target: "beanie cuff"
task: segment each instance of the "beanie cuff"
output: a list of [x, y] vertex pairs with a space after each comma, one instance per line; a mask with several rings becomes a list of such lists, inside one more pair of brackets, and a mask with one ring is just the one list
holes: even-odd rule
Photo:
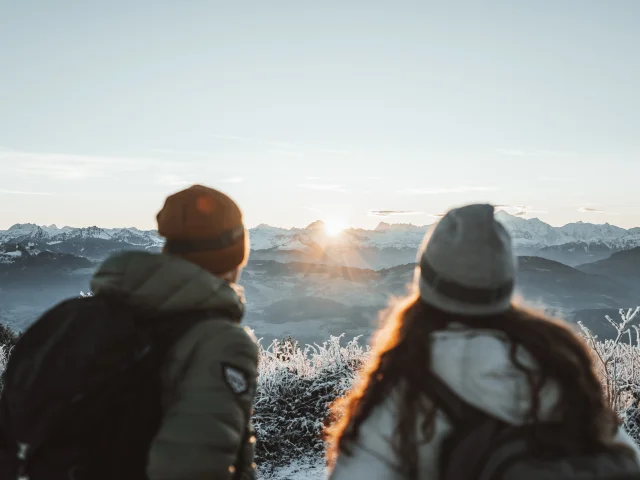
[[248, 242], [246, 241], [237, 243], [223, 250], [211, 251], [206, 251], [182, 254], [178, 256], [199, 266], [210, 273], [217, 275], [225, 274], [237, 268], [244, 266], [248, 258], [249, 251], [248, 246]]
[[198, 253], [212, 251], [223, 250], [243, 241], [245, 234], [245, 229], [242, 224], [232, 229], [228, 230], [213, 238], [205, 238], [184, 240], [172, 239], [167, 239], [164, 249], [166, 253], [174, 255], [181, 255], [193, 253]]
[[514, 281], [510, 280], [494, 287], [477, 287], [467, 286], [457, 282], [448, 279], [438, 273], [428, 260], [425, 254], [421, 260], [419, 265], [421, 278], [423, 282], [442, 295], [456, 301], [476, 305], [489, 305], [502, 302], [511, 298], [514, 288]]
[[415, 274], [417, 278], [416, 284], [418, 285], [420, 298], [426, 303], [439, 310], [452, 314], [466, 316], [487, 316], [505, 313], [511, 308], [512, 293], [504, 297], [500, 298], [496, 298], [492, 301], [479, 303], [474, 303], [467, 301], [463, 298], [455, 298], [446, 294], [436, 285], [427, 281], [422, 273], [421, 267], [417, 267]]

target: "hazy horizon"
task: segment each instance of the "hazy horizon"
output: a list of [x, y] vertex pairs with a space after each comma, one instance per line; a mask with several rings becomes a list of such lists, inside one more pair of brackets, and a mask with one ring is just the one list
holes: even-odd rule
[[[478, 201], [523, 208], [528, 215], [557, 226], [576, 221], [634, 227], [640, 224], [636, 182], [640, 175], [640, 55], [639, 2], [633, 0], [512, 2], [507, 0], [403, 3], [345, 4], [338, 2], [307, 3], [194, 1], [187, 6], [165, 0], [104, 3], [35, 0], [31, 2], [5, 2], [0, 8], [0, 198], [3, 206], [0, 229], [19, 223], [154, 227], [154, 218], [167, 195], [191, 183], [203, 183], [227, 192], [243, 207], [248, 225], [302, 226], [318, 219], [339, 218], [341, 223], [372, 229], [379, 221], [427, 224], [452, 206]], [[387, 217], [370, 216], [371, 210], [387, 212]]]
[[[359, 229], [372, 230], [382, 223], [393, 225], [411, 225], [417, 227], [428, 227], [439, 220], [435, 216], [431, 221], [424, 223], [418, 223], [383, 217], [376, 215], [371, 215], [374, 219], [372, 224], [362, 225], [346, 223], [341, 226], [345, 229]], [[55, 226], [58, 228], [84, 228], [95, 227], [111, 229], [114, 228], [137, 228], [141, 230], [156, 230], [156, 225], [148, 228], [137, 225], [111, 224], [102, 224], [98, 223], [88, 224], [73, 224], [66, 222], [55, 222], [47, 224], [34, 222], [24, 221], [17, 224], [31, 224], [42, 226]], [[531, 219], [538, 219], [554, 227], [562, 227], [571, 223], [588, 223], [596, 225], [602, 225], [607, 224], [628, 229], [640, 227], [640, 218], [637, 225], [633, 225], [629, 227], [624, 227], [613, 222], [600, 223], [587, 221], [580, 219], [571, 222], [559, 224], [554, 224], [546, 221], [538, 216], [526, 217], [515, 215], [507, 210], [496, 209], [497, 212], [504, 211], [509, 214], [520, 218]], [[255, 228], [261, 225], [267, 225], [273, 227], [288, 229], [303, 229], [318, 221], [326, 221], [324, 218], [317, 218], [305, 224], [287, 225], [281, 225], [264, 222], [260, 222], [253, 224], [246, 224], [249, 229]], [[0, 231], [6, 231], [16, 224], [7, 225], [0, 222]], [[331, 223], [331, 218], [327, 222]]]

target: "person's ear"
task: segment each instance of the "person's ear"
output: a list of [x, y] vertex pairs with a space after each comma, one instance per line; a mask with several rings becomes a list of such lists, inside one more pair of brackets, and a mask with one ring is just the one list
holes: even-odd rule
[[234, 269], [221, 275], [219, 275], [219, 277], [227, 281], [232, 283], [236, 283], [239, 281], [242, 271], [242, 267], [238, 267]]

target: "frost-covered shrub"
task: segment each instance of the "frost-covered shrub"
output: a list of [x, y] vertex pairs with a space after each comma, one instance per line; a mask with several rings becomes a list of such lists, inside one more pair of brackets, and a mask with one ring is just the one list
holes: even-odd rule
[[633, 309], [619, 311], [620, 320], [616, 321], [609, 316], [605, 317], [617, 332], [616, 338], [600, 342], [583, 324], [579, 322], [584, 337], [591, 348], [594, 356], [594, 365], [603, 385], [605, 396], [610, 406], [616, 410], [623, 420], [625, 428], [638, 444], [640, 444], [640, 327], [632, 322], [640, 319], [640, 307]]
[[[357, 337], [342, 346], [340, 337], [332, 337], [325, 344], [301, 347], [293, 337], [276, 341], [266, 348], [260, 345], [260, 366], [253, 420], [257, 435], [256, 459], [263, 476], [275, 467], [308, 457], [321, 458], [325, 450], [322, 434], [328, 417], [328, 407], [336, 399], [348, 391], [369, 354], [369, 349], [360, 345]], [[595, 368], [603, 383], [605, 394], [611, 406], [619, 412], [629, 433], [640, 445], [640, 325], [640, 307], [635, 310], [620, 310], [620, 322], [606, 317], [619, 334], [614, 340], [600, 341], [583, 326], [583, 336], [593, 352]], [[0, 328], [0, 374], [4, 371], [14, 337]], [[9, 344], [1, 345], [5, 336]]]
[[[9, 349], [10, 348], [5, 345], [0, 345], [0, 376], [4, 374], [5, 368], [6, 368], [9, 356]], [[0, 378], [0, 389], [2, 385], [2, 380]]]
[[294, 459], [309, 455], [322, 456], [325, 448], [322, 436], [331, 403], [348, 390], [366, 358], [368, 351], [360, 346], [357, 337], [342, 347], [339, 337], [332, 337], [329, 341], [321, 345], [307, 346], [302, 350], [295, 341], [274, 342], [267, 348], [261, 348], [258, 386], [253, 419], [257, 434], [256, 460], [263, 471], [271, 467], [288, 463]]
[[5, 346], [9, 348], [13, 347], [17, 342], [18, 338], [18, 334], [6, 325], [0, 324], [0, 346]]
[[7, 345], [0, 345], [0, 393], [4, 385], [4, 374], [7, 364], [9, 357], [10, 349], [11, 347]]
[[[594, 366], [603, 384], [606, 398], [609, 404], [618, 411], [623, 411], [633, 399], [633, 394], [640, 385], [640, 328], [632, 323], [640, 312], [640, 307], [635, 309], [619, 310], [620, 320], [615, 322], [608, 314], [606, 318], [617, 333], [616, 338], [600, 341], [580, 321], [579, 324], [582, 329], [582, 334], [594, 354]], [[636, 334], [631, 334], [633, 329]]]
[[3, 385], [3, 375], [7, 364], [10, 351], [17, 342], [18, 336], [13, 330], [6, 326], [0, 323], [0, 392]]

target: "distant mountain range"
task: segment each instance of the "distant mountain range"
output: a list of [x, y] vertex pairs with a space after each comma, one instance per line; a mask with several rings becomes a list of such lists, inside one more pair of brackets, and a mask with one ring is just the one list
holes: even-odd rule
[[[414, 262], [418, 248], [429, 226], [380, 223], [375, 230], [347, 229], [338, 235], [328, 235], [321, 220], [303, 228], [285, 229], [262, 224], [250, 230], [253, 259], [343, 265], [360, 268], [381, 269]], [[537, 219], [526, 219], [510, 215], [502, 211], [496, 215], [510, 232], [518, 255], [537, 256], [573, 266], [595, 262], [607, 258], [613, 254], [640, 246], [640, 228], [626, 229], [607, 224], [601, 225], [579, 222], [556, 228]], [[134, 228], [105, 229], [97, 227], [79, 228], [19, 224], [0, 232], [0, 262], [11, 261], [11, 257], [1, 255], [14, 251], [19, 246], [35, 252], [48, 251], [73, 254], [95, 260], [102, 260], [112, 252], [128, 249], [159, 251], [164, 241], [155, 230], [144, 231]]]
[[[387, 304], [389, 295], [403, 295], [413, 275], [416, 253], [429, 226], [379, 224], [375, 230], [348, 229], [337, 235], [328, 235], [322, 222], [315, 222], [305, 228], [285, 229], [263, 225], [251, 229], [252, 255], [241, 281], [248, 295], [247, 323], [268, 340], [290, 334], [304, 342], [322, 342], [330, 335], [345, 333], [347, 337], [371, 332], [376, 324], [379, 310]], [[496, 215], [511, 233], [519, 256], [518, 293], [528, 303], [573, 321], [584, 318], [603, 335], [609, 333], [598, 314], [640, 304], [640, 229], [625, 230], [614, 226], [578, 223], [555, 228], [536, 219], [528, 220], [501, 213]], [[164, 241], [154, 230], [55, 227], [25, 224], [0, 232], [0, 321], [20, 330], [29, 325], [42, 311], [63, 299], [89, 289], [89, 280], [99, 261], [112, 253], [124, 250], [160, 251]]]

